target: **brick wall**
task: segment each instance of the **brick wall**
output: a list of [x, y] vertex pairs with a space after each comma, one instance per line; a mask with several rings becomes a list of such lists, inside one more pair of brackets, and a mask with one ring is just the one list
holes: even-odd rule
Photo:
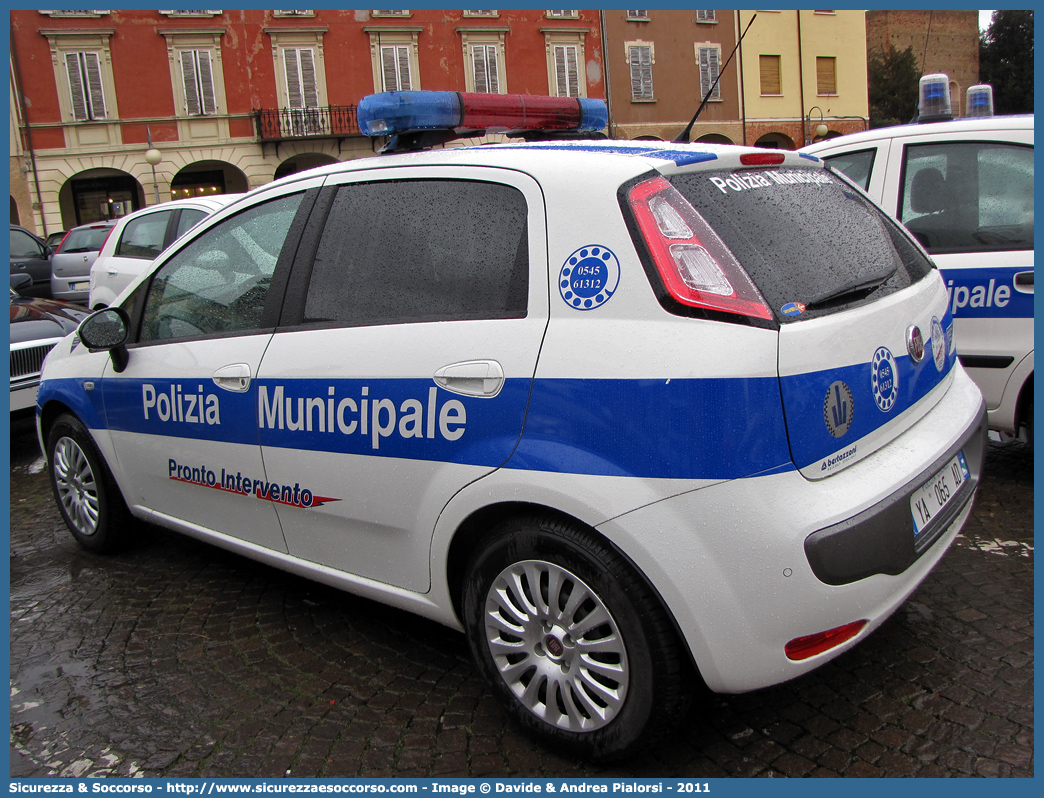
[[978, 11], [878, 10], [871, 10], [866, 15], [868, 52], [885, 51], [890, 44], [900, 51], [912, 46], [919, 67], [923, 64], [923, 74], [944, 73], [956, 84], [961, 97], [950, 97], [956, 114], [964, 108], [964, 96], [967, 88], [979, 82], [979, 44]]

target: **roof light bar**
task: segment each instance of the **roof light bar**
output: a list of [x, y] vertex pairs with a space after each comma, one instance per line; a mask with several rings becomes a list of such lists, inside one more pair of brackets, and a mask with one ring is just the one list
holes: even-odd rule
[[951, 101], [948, 76], [944, 74], [931, 74], [921, 77], [919, 84], [919, 109], [918, 122], [923, 123], [938, 121], [947, 121], [952, 119]]
[[993, 93], [992, 86], [988, 84], [981, 84], [967, 88], [966, 116], [970, 118], [985, 117], [990, 117], [994, 115]]
[[604, 101], [584, 98], [566, 98], [531, 95], [512, 95], [427, 91], [404, 91], [375, 94], [363, 97], [356, 110], [360, 129], [366, 136], [391, 136], [412, 131], [433, 130], [482, 130], [494, 132], [521, 130], [593, 131], [603, 130], [607, 125], [607, 109]]

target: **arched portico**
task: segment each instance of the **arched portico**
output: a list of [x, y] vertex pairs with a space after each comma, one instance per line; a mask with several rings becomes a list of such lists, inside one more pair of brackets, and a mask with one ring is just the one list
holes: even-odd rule
[[771, 132], [762, 136], [755, 142], [755, 146], [765, 148], [787, 150], [795, 150], [796, 147], [793, 139], [785, 134], [780, 132]]

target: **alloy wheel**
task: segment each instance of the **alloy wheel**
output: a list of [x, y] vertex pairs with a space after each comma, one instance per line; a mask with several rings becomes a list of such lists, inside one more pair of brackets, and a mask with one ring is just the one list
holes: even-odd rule
[[485, 618], [486, 638], [495, 666], [509, 689], [529, 711], [555, 727], [576, 732], [594, 731], [608, 725], [621, 710], [626, 699], [630, 675], [625, 644], [615, 621], [600, 597], [575, 575], [553, 563], [528, 559], [506, 567], [491, 584], [486, 597]]

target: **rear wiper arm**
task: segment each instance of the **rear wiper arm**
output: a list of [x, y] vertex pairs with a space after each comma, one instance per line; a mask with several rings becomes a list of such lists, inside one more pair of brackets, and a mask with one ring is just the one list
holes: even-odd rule
[[866, 276], [859, 277], [825, 293], [819, 295], [804, 304], [810, 309], [842, 298], [852, 294], [856, 294], [873, 290], [885, 282], [898, 270], [893, 266]]

